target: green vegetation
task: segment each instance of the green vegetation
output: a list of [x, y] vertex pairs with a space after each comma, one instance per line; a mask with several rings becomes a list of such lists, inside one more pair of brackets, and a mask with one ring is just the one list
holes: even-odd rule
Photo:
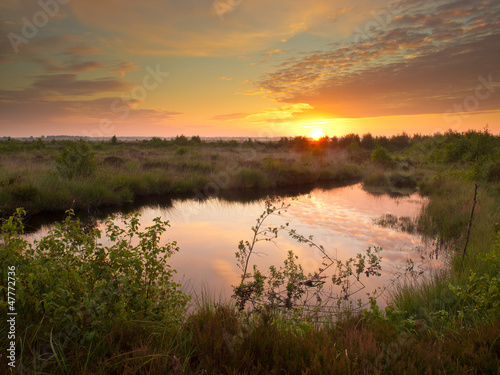
[[449, 131], [444, 134], [426, 136], [401, 134], [389, 138], [350, 134], [343, 137], [324, 137], [314, 142], [304, 137], [286, 138], [271, 142], [248, 140], [242, 142], [232, 141], [205, 141], [197, 136], [189, 138], [182, 135], [169, 140], [156, 137], [146, 141], [124, 142], [112, 137], [109, 141], [91, 142], [46, 141], [39, 139], [22, 142], [11, 139], [0, 141], [0, 209], [4, 216], [21, 206], [31, 213], [54, 211], [63, 212], [68, 209], [87, 210], [93, 207], [117, 205], [133, 202], [142, 197], [160, 195], [164, 196], [189, 195], [196, 196], [214, 194], [225, 190], [271, 189], [302, 184], [314, 184], [326, 182], [345, 184], [362, 181], [367, 190], [376, 193], [406, 194], [415, 191], [417, 186], [424, 194], [432, 173], [451, 167], [458, 173], [467, 173], [466, 178], [498, 183], [500, 176], [499, 138], [487, 132], [470, 131], [462, 134]]
[[[9, 272], [16, 272], [16, 371], [20, 373], [145, 374], [237, 374], [271, 373], [388, 374], [456, 373], [497, 374], [500, 368], [500, 194], [499, 172], [500, 138], [486, 132], [449, 133], [430, 136], [360, 137], [356, 135], [310, 141], [302, 137], [271, 142], [204, 142], [198, 137], [178, 137], [169, 141], [158, 139], [127, 144], [118, 140], [93, 144], [34, 141], [24, 143], [11, 140], [1, 142], [0, 197], [4, 211], [23, 202], [33, 210], [60, 209], [72, 199], [75, 206], [120, 203], [146, 194], [176, 194], [197, 189], [205, 194], [207, 183], [222, 189], [262, 189], [327, 180], [342, 182], [362, 181], [367, 189], [401, 194], [418, 191], [429, 198], [417, 220], [385, 216], [380, 223], [435, 238], [437, 251], [450, 263], [448, 268], [425, 279], [408, 279], [392, 288], [387, 307], [381, 311], [374, 296], [363, 309], [331, 310], [319, 320], [299, 304], [308, 286], [321, 290], [324, 282], [348, 286], [363, 274], [377, 275], [379, 259], [376, 248], [349, 260], [325, 259], [325, 268], [336, 269], [335, 277], [323, 279], [323, 270], [306, 276], [293, 253], [289, 253], [281, 268], [277, 265], [265, 272], [253, 267], [250, 259], [258, 240], [271, 240], [278, 231], [285, 231], [300, 244], [324, 251], [312, 238], [300, 235], [287, 226], [266, 228], [265, 218], [285, 208], [268, 205], [254, 228], [249, 242], [241, 241], [236, 258], [242, 272], [241, 283], [235, 287], [235, 304], [203, 299], [187, 310], [189, 298], [173, 280], [168, 260], [178, 250], [175, 243], [159, 240], [168, 224], [157, 218], [148, 228], [140, 229], [137, 215], [127, 216], [122, 228], [110, 219], [106, 224], [105, 242], [98, 241], [102, 233], [82, 226], [71, 212], [44, 237], [30, 246], [21, 235], [24, 215], [22, 209], [2, 221], [0, 244], [0, 314], [5, 317], [13, 302], [8, 298]], [[0, 371], [8, 372], [9, 325], [0, 325]], [[479, 188], [465, 260], [460, 268], [476, 182]], [[77, 171], [82, 158], [97, 166], [88, 173], [62, 173], [56, 167]], [[381, 162], [373, 153], [384, 147], [392, 162]], [[76, 151], [79, 144], [88, 146]]]
[[14, 140], [0, 141], [0, 209], [4, 216], [22, 205], [30, 214], [54, 211], [63, 212], [72, 207], [76, 212], [94, 207], [117, 205], [133, 202], [142, 197], [159, 195], [164, 196], [190, 195], [195, 196], [214, 194], [224, 190], [271, 189], [302, 184], [313, 184], [323, 182], [343, 184], [360, 181], [362, 177], [362, 169], [358, 163], [353, 163], [354, 153], [332, 146], [328, 139], [314, 142], [302, 137], [274, 142], [245, 141], [240, 143], [233, 141], [220, 141], [206, 142], [197, 137], [180, 136], [170, 140], [155, 138], [140, 142], [123, 142], [114, 137], [109, 142], [61, 141], [46, 142], [39, 139], [28, 143]]
[[[95, 360], [110, 371], [106, 364], [108, 358], [116, 357], [112, 365], [126, 369], [135, 356], [133, 349], [130, 353], [115, 353], [123, 347], [141, 347], [148, 342], [122, 342], [121, 336], [132, 330], [144, 340], [157, 329], [165, 332], [179, 324], [182, 319], [189, 297], [179, 290], [180, 286], [171, 280], [174, 272], [165, 261], [178, 249], [175, 242], [160, 245], [160, 238], [168, 223], [155, 218], [152, 225], [140, 231], [138, 214], [128, 216], [124, 220], [125, 227], [121, 228], [111, 219], [106, 222], [106, 240], [112, 244], [104, 247], [100, 242], [101, 234], [98, 230], [86, 230], [70, 210], [63, 223], [57, 223], [46, 236], [32, 245], [20, 236], [23, 230], [22, 219], [25, 213], [19, 208], [15, 214], [3, 222], [0, 252], [0, 290], [1, 296], [0, 309], [5, 317], [8, 311], [16, 311], [17, 367], [20, 372], [41, 372], [77, 373], [90, 371], [96, 365]], [[2, 324], [2, 354], [11, 343]], [[150, 368], [148, 364], [141, 361], [140, 367]], [[5, 361], [1, 364], [6, 373], [7, 365]], [[160, 358], [169, 355], [161, 353]]]
[[81, 141], [77, 143], [71, 142], [64, 148], [62, 150], [60, 154], [56, 159], [56, 166], [57, 170], [63, 177], [72, 178], [77, 176], [88, 177], [94, 173], [96, 169], [96, 164], [94, 154], [87, 143]]

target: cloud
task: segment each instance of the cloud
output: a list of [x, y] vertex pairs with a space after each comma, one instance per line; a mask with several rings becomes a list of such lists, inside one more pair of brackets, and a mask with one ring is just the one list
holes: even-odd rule
[[130, 84], [108, 77], [90, 80], [78, 80], [76, 74], [56, 74], [52, 75], [41, 75], [36, 77], [36, 81], [30, 86], [36, 90], [40, 90], [46, 94], [67, 95], [87, 95], [102, 94], [114, 92], [124, 92], [128, 90], [130, 86]]
[[[287, 61], [278, 69], [262, 77], [258, 84], [258, 90], [264, 90], [275, 98], [287, 103], [310, 103], [315, 109], [339, 117], [365, 117], [410, 114], [443, 113], [456, 103], [461, 103], [469, 95], [473, 94], [480, 82], [480, 77], [492, 76], [494, 81], [500, 81], [500, 71], [498, 41], [500, 37], [500, 4], [490, 1], [461, 1], [453, 3], [465, 7], [457, 11], [448, 4], [409, 2], [412, 6], [401, 12], [384, 27], [361, 29], [360, 33], [366, 31], [364, 35], [358, 35], [351, 44], [331, 43], [328, 51], [311, 53], [299, 59], [295, 57]], [[486, 111], [498, 109], [500, 102], [500, 88], [481, 103], [480, 110]]]
[[218, 115], [211, 118], [211, 120], [224, 121], [243, 119], [253, 122], [276, 123], [289, 121], [313, 109], [313, 107], [306, 103], [298, 103], [296, 104], [292, 104], [279, 107], [269, 108], [259, 112], [249, 114], [247, 113], [237, 113]]
[[168, 121], [183, 113], [159, 109], [143, 109], [137, 108], [138, 101], [126, 101], [118, 97], [114, 97], [84, 100], [54, 100], [48, 101], [36, 98], [20, 100], [20, 94], [13, 100], [10, 93], [0, 89], [0, 111], [2, 115], [0, 119], [0, 127], [4, 134], [14, 135], [31, 134], [46, 134], [49, 128], [52, 134], [75, 134], [95, 136], [103, 136], [107, 134], [101, 130], [100, 125], [104, 123], [107, 129], [112, 128], [127, 129], [130, 135], [143, 135], [144, 124], [153, 125], [164, 125], [170, 123]]
[[119, 73], [122, 77], [124, 76], [126, 72], [135, 71], [139, 69], [139, 67], [133, 63], [131, 62], [121, 62], [111, 67], [108, 71], [110, 73]]
[[230, 121], [230, 120], [246, 118], [249, 114], [245, 113], [232, 113], [230, 114], [226, 114], [213, 116], [211, 119], [211, 120], [222, 121]]
[[[227, 56], [236, 56], [270, 48], [277, 40], [288, 40], [295, 35], [302, 33], [324, 20], [326, 14], [338, 17], [350, 13], [340, 1], [310, 0], [306, 7], [302, 1], [294, 0], [269, 2], [264, 0], [243, 1], [237, 0], [220, 0], [205, 2], [194, 0], [150, 0], [147, 4], [135, 1], [111, 0], [104, 2], [98, 0], [73, 1], [68, 4], [77, 20], [88, 28], [114, 36], [114, 43], [109, 47], [137, 53], [156, 55]], [[355, 4], [385, 4], [382, 0], [373, 1], [369, 3], [365, 0], [354, 0]]]
[[246, 117], [248, 120], [256, 122], [270, 122], [268, 123], [289, 121], [298, 115], [313, 109], [313, 107], [306, 103], [297, 103], [274, 108], [270, 108], [258, 113], [252, 114]]
[[69, 73], [77, 73], [102, 69], [106, 66], [104, 64], [98, 61], [92, 61], [72, 62], [64, 64], [58, 59], [42, 59], [44, 58], [35, 60], [42, 66], [44, 70], [48, 72]]

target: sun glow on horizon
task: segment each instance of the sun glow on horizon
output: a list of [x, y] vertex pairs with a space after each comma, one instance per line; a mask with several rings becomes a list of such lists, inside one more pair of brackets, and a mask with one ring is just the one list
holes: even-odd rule
[[313, 137], [316, 141], [317, 140], [321, 138], [325, 135], [322, 129], [314, 129], [311, 133], [312, 139]]

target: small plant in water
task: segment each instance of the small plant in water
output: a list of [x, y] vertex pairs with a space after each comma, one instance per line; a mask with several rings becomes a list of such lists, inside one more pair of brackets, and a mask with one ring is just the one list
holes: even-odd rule
[[[242, 272], [240, 284], [233, 287], [235, 297], [239, 310], [244, 310], [249, 306], [252, 311], [260, 311], [270, 308], [283, 312], [297, 313], [298, 309], [302, 312], [307, 312], [318, 318], [320, 313], [332, 313], [334, 308], [339, 306], [343, 300], [348, 300], [354, 294], [365, 288], [361, 277], [380, 276], [381, 266], [380, 248], [376, 247], [368, 249], [365, 254], [359, 254], [355, 257], [344, 261], [336, 259], [325, 250], [322, 246], [315, 243], [312, 236], [306, 237], [289, 228], [289, 223], [278, 226], [264, 226], [265, 222], [273, 215], [281, 215], [289, 206], [282, 202], [275, 202], [268, 200], [265, 204], [265, 209], [258, 219], [256, 225], [252, 228], [253, 236], [251, 241], [240, 241], [236, 254], [237, 264]], [[290, 250], [280, 269], [272, 265], [266, 273], [262, 271], [254, 264], [251, 268], [250, 263], [252, 255], [256, 254], [255, 245], [261, 241], [275, 241], [282, 231], [299, 243], [305, 244], [312, 249], [320, 253], [322, 260], [322, 266], [316, 271], [306, 275], [298, 262], [299, 258]], [[336, 270], [331, 274], [327, 276], [327, 270]], [[331, 286], [330, 291], [324, 286]]]

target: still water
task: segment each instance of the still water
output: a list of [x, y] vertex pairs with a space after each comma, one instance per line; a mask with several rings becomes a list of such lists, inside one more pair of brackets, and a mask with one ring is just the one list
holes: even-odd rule
[[[299, 233], [305, 236], [312, 235], [316, 244], [322, 245], [333, 258], [344, 260], [364, 252], [369, 247], [382, 247], [382, 276], [364, 280], [366, 287], [354, 297], [366, 300], [366, 293], [388, 284], [406, 269], [408, 259], [415, 261], [418, 270], [429, 271], [443, 265], [442, 261], [429, 256], [432, 252], [432, 244], [422, 242], [420, 236], [377, 225], [374, 220], [386, 214], [416, 218], [426, 200], [417, 194], [396, 198], [385, 195], [373, 195], [365, 191], [358, 185], [325, 189], [318, 188], [292, 197], [285, 195], [280, 198], [291, 206], [279, 216], [273, 216], [266, 221], [265, 226], [275, 226], [287, 223]], [[171, 201], [168, 205], [151, 203], [135, 209], [141, 216], [141, 225], [150, 225], [156, 216], [169, 221], [171, 226], [164, 235], [165, 240], [176, 241], [180, 251], [170, 258], [172, 266], [178, 271], [176, 278], [187, 292], [199, 296], [203, 291], [216, 299], [228, 300], [232, 294], [232, 285], [238, 285], [241, 273], [237, 266], [235, 255], [240, 240], [251, 240], [253, 234], [251, 228], [265, 208], [264, 198], [235, 201], [214, 197], [201, 201], [192, 199]], [[284, 233], [273, 242], [258, 242], [254, 251], [259, 253], [251, 258], [250, 265], [257, 264], [262, 271], [272, 265], [281, 266], [289, 250], [293, 250], [305, 272], [314, 272], [321, 266], [322, 258], [320, 253], [307, 245], [298, 243]], [[33, 239], [41, 236], [49, 229], [45, 226], [29, 236]], [[98, 227], [104, 230], [103, 220], [98, 220]], [[385, 305], [382, 298], [380, 304]]]

